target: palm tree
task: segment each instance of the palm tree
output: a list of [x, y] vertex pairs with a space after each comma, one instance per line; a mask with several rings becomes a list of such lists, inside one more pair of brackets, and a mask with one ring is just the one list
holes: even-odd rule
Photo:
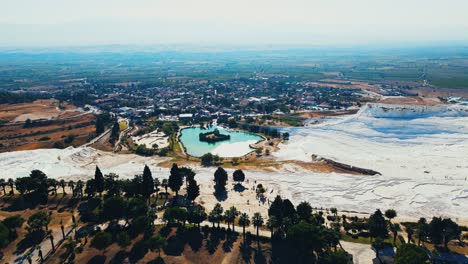
[[77, 238], [77, 225], [74, 221], [72, 224], [72, 229], [74, 230], [75, 238]]
[[57, 188], [58, 184], [57, 180], [53, 179], [47, 179], [47, 183], [48, 187], [52, 187], [52, 189], [55, 194], [56, 197], [57, 194]]
[[264, 223], [264, 222], [263, 218], [259, 212], [256, 212], [252, 218], [252, 222], [254, 226], [255, 227], [256, 227], [257, 239], [257, 243], [259, 246], [259, 229]]
[[338, 219], [337, 220], [337, 215], [338, 211], [337, 208], [330, 208], [330, 212], [333, 213], [335, 220], [334, 218], [335, 223]]
[[273, 232], [274, 228], [278, 226], [278, 221], [276, 217], [274, 216], [270, 216], [269, 219], [268, 219], [266, 224], [268, 228], [269, 228], [271, 233], [271, 237], [273, 237]]
[[168, 186], [168, 181], [167, 179], [163, 179], [161, 185], [165, 190], [166, 200], [167, 202], [168, 196], [168, 190], [169, 184]]
[[233, 206], [226, 210], [225, 215], [226, 222], [228, 223], [228, 227], [229, 229], [229, 224], [232, 223], [232, 231], [235, 232], [234, 224], [235, 220], [235, 219], [239, 214], [239, 212], [236, 207]]
[[426, 230], [427, 220], [425, 218], [421, 217], [418, 222], [418, 246], [420, 246], [421, 242], [425, 236], [426, 234]]
[[69, 255], [70, 260], [72, 260], [71, 264], [72, 263], [74, 263], [73, 261], [75, 258], [75, 252], [76, 242], [70, 237], [66, 240], [68, 240], [65, 244], [65, 246]]
[[51, 221], [53, 212], [50, 210], [48, 213], [48, 220], [45, 224], [46, 230], [48, 230], [48, 226], [50, 223], [50, 219]]
[[343, 227], [345, 227], [347, 222], [347, 220], [346, 222], [347, 217], [344, 213], [342, 216], [342, 221]]
[[210, 217], [218, 224], [218, 228], [220, 228], [220, 222], [222, 221], [223, 217], [223, 209], [220, 203], [217, 203], [210, 213]]
[[11, 195], [14, 195], [14, 180], [11, 178], [9, 178], [8, 181], [8, 185], [9, 185], [11, 190], [10, 191]]
[[32, 264], [32, 255], [30, 251], [29, 251], [24, 255], [27, 259], [29, 264]]
[[392, 224], [391, 223], [390, 228], [393, 234], [393, 244], [395, 247], [396, 243], [396, 238], [398, 234], [399, 224], [398, 224], [394, 223], [396, 224]]
[[161, 184], [158, 178], [155, 178], [154, 181], [154, 185], [155, 193], [156, 197], [155, 204], [157, 203], [158, 199], [159, 186], [161, 186]]
[[391, 220], [397, 216], [397, 214], [395, 210], [393, 209], [389, 209], [385, 211], [385, 215], [389, 220], [390, 224], [391, 222]]
[[[80, 232], [82, 237], [84, 237], [84, 245], [86, 245], [88, 241], [88, 235], [89, 235], [87, 231], [86, 230], [82, 230], [84, 231]], [[77, 232], [75, 228], [75, 240], [79, 241], [77, 240], [79, 240], [77, 236]]]
[[58, 181], [54, 179], [52, 183], [53, 183], [54, 193], [55, 191], [55, 196], [59, 195], [57, 194], [57, 190], [60, 185], [59, 181]]
[[37, 245], [36, 248], [38, 251], [38, 255], [40, 259], [40, 263], [43, 263], [44, 262], [42, 250], [40, 245]]
[[411, 243], [411, 239], [414, 232], [413, 228], [408, 226], [406, 229], [408, 236], [408, 242], [407, 242], [408, 244]]
[[61, 186], [63, 193], [64, 197], [66, 194], [65, 188], [66, 186], [66, 182], [62, 179], [61, 181], [60, 179], [59, 185]]
[[0, 186], [2, 187], [4, 195], [6, 195], [6, 187], [7, 183], [6, 183], [5, 179], [0, 179]]
[[76, 222], [75, 216], [74, 213], [74, 209], [72, 209], [71, 213], [72, 223], [75, 224]]
[[231, 223], [230, 219], [231, 221], [230, 216], [231, 214], [230, 209], [227, 209], [224, 213], [224, 218], [228, 226], [228, 230], [230, 230], [230, 221]]
[[208, 216], [208, 220], [211, 224], [212, 222], [212, 228], [216, 227], [215, 226], [215, 224], [217, 220], [217, 218], [214, 212], [212, 211], [211, 211]]
[[48, 233], [48, 238], [50, 239], [52, 250], [52, 252], [55, 252], [54, 237], [53, 239], [52, 231], [50, 230], [48, 230], [47, 235]]
[[83, 181], [79, 180], [76, 184], [76, 187], [75, 187], [79, 193], [80, 194], [80, 198], [82, 198], [84, 196], [83, 193], [84, 184]]
[[65, 239], [65, 235], [63, 222], [61, 219], [60, 222], [61, 228], [63, 239]]
[[246, 213], [242, 213], [239, 218], [239, 223], [243, 228], [243, 238], [245, 242], [245, 227], [250, 225], [250, 221], [249, 217]]
[[71, 188], [72, 192], [72, 193], [73, 198], [76, 194], [75, 193], [75, 184], [73, 180], [71, 180], [68, 182], [68, 186]]

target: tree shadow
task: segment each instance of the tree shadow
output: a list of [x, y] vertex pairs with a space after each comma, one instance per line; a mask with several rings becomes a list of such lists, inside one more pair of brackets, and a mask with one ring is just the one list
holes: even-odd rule
[[[433, 257], [436, 262], [434, 263], [468, 263], [468, 257], [467, 257], [464, 255], [458, 253], [443, 251], [439, 251], [439, 255], [437, 256], [433, 256]], [[438, 247], [440, 248], [444, 250], [446, 249], [443, 247]]]
[[294, 252], [295, 251], [291, 248], [291, 244], [286, 241], [287, 240], [282, 239], [279, 233], [275, 233], [275, 234], [272, 239], [272, 244], [271, 242], [272, 247], [271, 252], [272, 250], [271, 256], [272, 262], [277, 263], [284, 263], [293, 262], [297, 260], [295, 257]]
[[227, 192], [224, 188], [224, 190], [215, 190], [215, 192], [213, 193], [215, 197], [219, 202], [227, 200], [228, 194], [227, 196]]
[[198, 228], [195, 227], [193, 228], [188, 229], [185, 235], [186, 240], [189, 245], [193, 251], [197, 252], [198, 251], [201, 249], [203, 240], [203, 236], [200, 232]]
[[264, 255], [262, 250], [259, 248], [255, 251], [254, 262], [254, 263], [259, 264], [265, 264], [267, 263], [265, 255]]
[[174, 235], [167, 239], [167, 245], [164, 251], [167, 255], [174, 256], [180, 256], [184, 250], [185, 244], [184, 240], [182, 239], [180, 235]]
[[240, 249], [241, 254], [242, 258], [243, 259], [245, 263], [250, 263], [251, 261], [253, 249], [250, 245], [250, 243], [247, 243], [247, 240], [246, 243], [242, 242], [239, 247]]
[[216, 251], [222, 239], [223, 240], [224, 240], [225, 234], [220, 230], [214, 229], [210, 234], [209, 239], [207, 239], [206, 247], [207, 251], [211, 254], [214, 254]]
[[233, 247], [234, 242], [236, 241], [238, 237], [236, 233], [230, 233], [228, 234], [227, 234], [225, 242], [223, 244], [223, 248], [224, 252], [231, 252], [231, 251]]
[[104, 264], [106, 260], [106, 256], [102, 255], [96, 255], [87, 262], [89, 264]]
[[39, 205], [42, 204], [46, 204], [48, 196], [45, 194], [36, 192], [33, 192], [22, 195], [21, 195], [16, 198], [12, 197], [11, 204], [7, 207], [3, 209], [6, 211], [12, 212], [16, 211], [19, 211], [27, 209], [31, 209], [35, 208]]
[[149, 250], [147, 245], [146, 242], [146, 241], [141, 240], [137, 242], [136, 242], [132, 248], [129, 254], [128, 253], [130, 263], [136, 263], [136, 262], [144, 257], [148, 251]]
[[126, 251], [122, 250], [118, 252], [117, 252], [115, 256], [111, 259], [109, 263], [112, 264], [117, 264], [124, 263], [125, 258], [127, 258], [128, 254]]
[[68, 207], [76, 207], [80, 201], [80, 198], [74, 197], [73, 197], [69, 199], [66, 205]]
[[160, 235], [164, 237], [166, 237], [171, 233], [172, 229], [171, 227], [166, 225], [167, 226], [162, 227], [159, 232]]
[[41, 243], [45, 236], [45, 233], [42, 231], [39, 232], [37, 231], [31, 233], [26, 235], [24, 239], [23, 239], [17, 244], [16, 249], [14, 252], [17, 255], [24, 253], [26, 249], [30, 248], [35, 245]]
[[[58, 211], [59, 211], [59, 207], [64, 199], [65, 199], [65, 196], [61, 196], [56, 205], [54, 209]], [[63, 210], [64, 207], [60, 208]]]
[[78, 205], [78, 211], [80, 215], [80, 220], [84, 222], [95, 222], [99, 221], [99, 216], [95, 214], [95, 209], [101, 206], [101, 199], [97, 198], [91, 198], [84, 202]]
[[234, 191], [239, 192], [243, 192], [247, 189], [241, 184], [239, 183], [235, 185], [234, 186]]
[[157, 258], [153, 260], [148, 262], [148, 264], [165, 264], [165, 262], [163, 258], [158, 256]]

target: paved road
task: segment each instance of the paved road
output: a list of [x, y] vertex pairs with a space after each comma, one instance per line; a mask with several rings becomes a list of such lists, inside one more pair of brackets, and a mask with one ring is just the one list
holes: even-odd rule
[[123, 119], [118, 122], [122, 121], [126, 122], [127, 126], [119, 135], [118, 141], [116, 143], [114, 148], [114, 152], [119, 152], [122, 148], [121, 141], [124, 136], [126, 136], [129, 131], [133, 129], [133, 127], [130, 127], [130, 124], [128, 119]]
[[111, 132], [111, 129], [108, 129], [101, 134], [96, 137], [89, 142], [81, 146], [86, 147], [87, 147], [97, 142], [98, 141], [99, 141], [104, 137]]

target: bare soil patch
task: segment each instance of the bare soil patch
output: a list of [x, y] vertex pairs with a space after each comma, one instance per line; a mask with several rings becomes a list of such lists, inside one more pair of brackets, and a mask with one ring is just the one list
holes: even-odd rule
[[[0, 105], [0, 119], [7, 121], [0, 128], [0, 152], [14, 151], [19, 150], [29, 150], [41, 148], [51, 148], [58, 144], [62, 147], [82, 145], [88, 141], [94, 136], [95, 130], [94, 122], [95, 118], [93, 114], [84, 113], [77, 110], [75, 106], [64, 103], [60, 104], [61, 108], [59, 108], [57, 100], [39, 100], [32, 103], [10, 105], [6, 104]], [[28, 125], [21, 120], [30, 119], [32, 123]]]
[[379, 103], [392, 104], [402, 104], [421, 105], [438, 105], [443, 103], [437, 98], [427, 98], [416, 96], [412, 97], [391, 97], [385, 98], [379, 101]]

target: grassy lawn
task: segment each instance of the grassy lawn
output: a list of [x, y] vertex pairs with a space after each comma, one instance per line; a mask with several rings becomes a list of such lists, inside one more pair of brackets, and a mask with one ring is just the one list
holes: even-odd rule
[[468, 89], [468, 78], [448, 78], [442, 79], [435, 79], [429, 82], [432, 84], [440, 87], [453, 88], [459, 88]]
[[[357, 238], [356, 239], [346, 234], [342, 234], [342, 236], [341, 240], [349, 242], [365, 244], [372, 244], [372, 240], [373, 241], [371, 237], [364, 237], [360, 236]], [[393, 244], [393, 236], [390, 236], [383, 241], [386, 243]], [[402, 243], [397, 237], [396, 242], [396, 247], [399, 247]]]
[[296, 127], [305, 125], [300, 121], [295, 118], [287, 117], [283, 117], [279, 119], [281, 120], [280, 121], [290, 126]]
[[355, 239], [356, 238], [351, 237], [351, 236], [346, 234], [342, 234], [341, 240], [349, 242], [365, 244], [369, 244], [370, 245], [372, 243], [370, 237], [367, 237], [369, 238], [359, 236], [359, 237]]
[[177, 139], [177, 135], [174, 134], [173, 136], [172, 134], [169, 140], [170, 142], [170, 147], [174, 152], [179, 153], [177, 152], [182, 152], [181, 146], [180, 145]]

